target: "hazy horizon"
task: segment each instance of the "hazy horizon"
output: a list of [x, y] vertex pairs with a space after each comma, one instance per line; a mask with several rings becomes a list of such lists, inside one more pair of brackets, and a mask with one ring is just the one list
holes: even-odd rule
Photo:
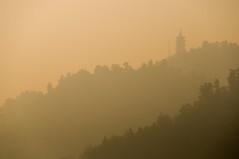
[[175, 159], [210, 159], [215, 158], [219, 159], [236, 158], [239, 145], [239, 7], [239, 0], [97, 0], [12, 0], [8, 1], [0, 0], [0, 130], [0, 159], [148, 159]]
[[33, 0], [25, 0], [19, 1], [16, 0], [12, 1], [1, 1], [0, 4], [0, 72], [2, 76], [0, 87], [2, 91], [0, 95], [0, 105], [2, 105], [5, 99], [9, 97], [14, 97], [24, 90], [33, 90], [46, 91], [46, 85], [51, 81], [55, 86], [60, 76], [69, 72], [76, 72], [83, 68], [92, 71], [96, 65], [110, 65], [115, 63], [122, 64], [128, 61], [133, 67], [137, 67], [151, 59], [156, 60], [160, 60], [168, 56], [169, 42], [172, 54], [175, 49], [175, 38], [178, 34], [181, 27], [183, 32], [186, 37], [186, 49], [199, 47], [204, 40], [212, 42], [226, 40], [239, 43], [239, 35], [238, 31], [239, 25], [238, 18], [239, 12], [238, 8], [239, 2], [235, 0], [213, 0], [209, 1], [203, 0], [193, 0], [145, 1], [147, 0], [139, 1], [134, 0], [114, 1], [106, 0], [100, 1], [94, 0], [86, 1], [68, 0], [70, 1], [56, 0], [45, 0], [41, 1]]

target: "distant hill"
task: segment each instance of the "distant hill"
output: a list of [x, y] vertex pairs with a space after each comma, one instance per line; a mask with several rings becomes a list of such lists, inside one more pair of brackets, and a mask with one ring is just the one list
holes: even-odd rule
[[239, 46], [235, 43], [230, 43], [226, 41], [220, 42], [210, 43], [206, 41], [203, 43], [201, 47], [192, 49], [189, 50], [188, 53], [182, 54], [177, 54], [167, 59], [169, 65], [175, 68], [177, 68], [184, 71], [192, 71], [200, 73], [202, 73], [210, 80], [214, 80], [212, 79], [217, 78], [221, 80], [223, 84], [226, 84], [226, 80], [225, 77], [227, 76], [228, 70], [229, 68], [233, 69], [234, 68], [238, 68], [239, 66]]
[[0, 110], [0, 147], [1, 151], [0, 156], [1, 159], [54, 159], [64, 155], [77, 153], [82, 150], [86, 145], [100, 143], [103, 137], [122, 133], [122, 131], [130, 127], [134, 130], [141, 126], [146, 126], [153, 122], [160, 112], [164, 112], [172, 115], [179, 111], [180, 106], [186, 103], [190, 103], [197, 98], [199, 85], [205, 81], [219, 77], [226, 78], [225, 72], [234, 67], [238, 66], [239, 47], [235, 44], [231, 44], [223, 42], [214, 44], [204, 43], [202, 48], [193, 49], [186, 54], [181, 56], [176, 55], [167, 59], [157, 62], [150, 61], [137, 69], [133, 69], [127, 62], [122, 66], [114, 64], [110, 67], [104, 66], [96, 66], [94, 74], [84, 70], [71, 74], [60, 77], [58, 85], [54, 87], [50, 84], [47, 86], [48, 92], [44, 94], [40, 92], [28, 91], [24, 92], [15, 99], [8, 99]]

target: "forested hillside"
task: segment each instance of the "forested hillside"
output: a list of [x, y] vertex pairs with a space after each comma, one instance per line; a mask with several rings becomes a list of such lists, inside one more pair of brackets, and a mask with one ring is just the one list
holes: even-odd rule
[[148, 158], [155, 159], [173, 159], [178, 158], [183, 159], [209, 159], [213, 158], [222, 159], [235, 159], [239, 157], [238, 153], [239, 141], [239, 69], [231, 70], [228, 79], [228, 87], [220, 87], [219, 81], [215, 79], [214, 83], [204, 83], [200, 88], [200, 92], [198, 100], [191, 104], [184, 105], [176, 116], [172, 118], [165, 114], [161, 114], [158, 118], [158, 120], [148, 127], [140, 128], [136, 131], [132, 131], [132, 129], [128, 129], [123, 136], [119, 136], [105, 137], [100, 145], [92, 147], [88, 147], [85, 151], [79, 158], [86, 159], [133, 159], [131, 158], [144, 159]]
[[[0, 109], [0, 159], [54, 159], [69, 154], [79, 153], [85, 146], [100, 143], [104, 136], [110, 136], [114, 134], [120, 134], [126, 129], [130, 127], [134, 130], [141, 126], [145, 126], [151, 124], [157, 117], [162, 112], [174, 115], [183, 104], [192, 102], [198, 97], [198, 88], [202, 82], [207, 82], [211, 79], [220, 78], [226, 78], [225, 71], [234, 68], [239, 67], [238, 59], [239, 53], [239, 47], [235, 44], [225, 43], [209, 44], [205, 43], [201, 48], [192, 50], [188, 53], [182, 56], [174, 56], [158, 62], [149, 61], [137, 69], [133, 68], [127, 63], [122, 66], [114, 64], [110, 67], [106, 66], [96, 66], [94, 73], [91, 73], [85, 70], [63, 76], [59, 79], [59, 83], [55, 86], [48, 84], [46, 93], [31, 91], [26, 91], [21, 94], [15, 99], [8, 99]], [[220, 66], [220, 61], [225, 61]]]

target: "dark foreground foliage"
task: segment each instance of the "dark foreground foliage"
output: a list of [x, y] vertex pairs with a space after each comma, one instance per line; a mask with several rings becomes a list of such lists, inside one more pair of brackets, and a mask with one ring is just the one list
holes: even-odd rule
[[191, 105], [189, 104], [183, 106], [178, 115], [172, 118], [165, 114], [161, 114], [155, 123], [148, 127], [140, 128], [134, 133], [131, 128], [122, 136], [115, 136], [108, 138], [104, 138], [101, 145], [87, 148], [79, 158], [88, 159], [159, 159], [199, 159], [238, 158], [239, 136], [239, 69], [231, 70], [228, 79], [228, 87], [220, 87], [218, 79], [213, 83], [204, 83], [200, 88], [199, 99]]

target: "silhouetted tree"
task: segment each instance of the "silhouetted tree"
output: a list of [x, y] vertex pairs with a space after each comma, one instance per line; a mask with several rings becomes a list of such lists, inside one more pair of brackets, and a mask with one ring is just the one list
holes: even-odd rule
[[211, 97], [214, 93], [213, 89], [213, 85], [209, 82], [208, 83], [204, 83], [204, 84], [200, 86], [200, 91], [199, 98], [202, 100], [206, 100]]
[[53, 87], [51, 83], [50, 82], [47, 86], [47, 92], [50, 93], [53, 89]]
[[231, 92], [238, 91], [239, 89], [239, 68], [237, 69], [231, 69], [230, 72], [228, 79], [229, 89]]

